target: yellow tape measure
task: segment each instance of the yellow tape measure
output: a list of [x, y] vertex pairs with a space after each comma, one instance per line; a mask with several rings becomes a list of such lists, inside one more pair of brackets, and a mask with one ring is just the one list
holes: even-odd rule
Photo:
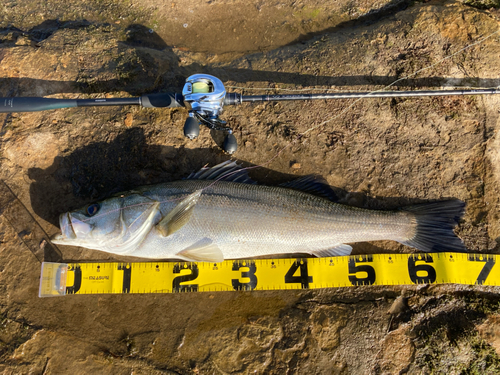
[[495, 267], [500, 255], [452, 253], [428, 253], [424, 254], [383, 254], [350, 256], [327, 258], [236, 260], [217, 263], [163, 262], [102, 263], [43, 263], [39, 293], [39, 297], [59, 296], [71, 294], [173, 293], [178, 292], [209, 292], [243, 290], [275, 290], [329, 288], [365, 285], [399, 285], [432, 284], [500, 285], [500, 266]]

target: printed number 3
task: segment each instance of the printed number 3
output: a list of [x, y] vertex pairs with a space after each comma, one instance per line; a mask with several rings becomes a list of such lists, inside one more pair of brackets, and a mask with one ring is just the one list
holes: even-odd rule
[[256, 270], [256, 266], [254, 262], [246, 262], [244, 266], [242, 262], [236, 261], [233, 263], [232, 270], [234, 271], [238, 271], [242, 268], [248, 268], [248, 271], [241, 271], [241, 278], [248, 278], [250, 282], [242, 282], [238, 279], [232, 279], [232, 283], [233, 289], [238, 290], [252, 290], [256, 288], [257, 284], [257, 278], [255, 275]]

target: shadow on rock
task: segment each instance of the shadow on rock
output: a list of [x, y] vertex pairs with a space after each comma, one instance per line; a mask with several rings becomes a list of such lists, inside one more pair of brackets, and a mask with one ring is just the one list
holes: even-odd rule
[[[93, 62], [75, 72], [77, 76], [74, 81], [62, 81], [12, 77], [0, 78], [0, 96], [28, 96], [49, 95], [59, 93], [82, 93], [89, 94], [124, 91], [132, 95], [169, 91], [180, 92], [187, 77], [197, 73], [213, 74], [223, 80], [243, 83], [255, 81], [310, 86], [349, 86], [384, 85], [393, 84], [397, 87], [468, 86], [497, 87], [500, 80], [475, 77], [454, 80], [452, 85], [445, 77], [436, 76], [410, 79], [394, 83], [401, 76], [354, 75], [350, 76], [326, 76], [288, 72], [267, 71], [239, 68], [237, 60], [225, 66], [205, 65], [194, 62], [190, 65], [180, 66], [179, 57], [172, 47], [167, 45], [163, 39], [150, 28], [139, 24], [132, 24], [124, 30], [112, 25], [93, 24], [85, 20], [65, 21], [47, 20], [28, 31], [23, 31], [13, 27], [0, 29], [0, 46], [5, 47], [16, 47], [17, 40], [21, 37], [27, 37], [33, 44], [33, 52], [48, 49], [55, 56], [63, 50], [66, 43], [78, 45], [84, 37], [99, 41], [102, 38], [114, 38], [118, 52], [114, 58], [109, 61], [98, 63], [102, 60], [98, 55], [90, 56], [86, 59]], [[77, 30], [72, 34], [57, 39], [57, 32], [66, 29]], [[333, 32], [339, 28], [352, 27], [350, 23], [326, 32]], [[395, 7], [407, 3], [403, 2], [394, 2]], [[92, 34], [87, 33], [92, 25]], [[125, 30], [125, 40], [122, 34]]]
[[169, 47], [161, 37], [152, 29], [146, 27], [146, 26], [138, 24], [132, 24], [125, 29], [126, 33], [126, 40], [124, 43], [130, 46], [137, 47], [142, 47], [154, 49], [159, 50], [164, 50]]
[[[78, 208], [92, 201], [100, 200], [122, 191], [126, 191], [140, 186], [182, 179], [192, 172], [198, 170], [205, 165], [213, 166], [230, 158], [217, 147], [211, 148], [189, 149], [182, 147], [152, 145], [148, 144], [143, 129], [133, 128], [123, 132], [110, 142], [95, 142], [77, 149], [66, 157], [56, 157], [52, 165], [46, 169], [32, 168], [27, 173], [34, 182], [30, 186], [31, 205], [36, 214], [55, 225], [58, 225], [58, 217], [60, 213]], [[279, 173], [266, 168], [260, 168], [250, 173], [258, 181], [268, 184], [276, 184], [296, 178], [298, 176]], [[242, 162], [243, 166], [255, 166], [252, 164]]]
[[[114, 194], [145, 185], [179, 180], [206, 165], [212, 166], [230, 158], [217, 148], [190, 149], [148, 144], [142, 128], [132, 128], [121, 133], [112, 141], [95, 142], [77, 149], [69, 155], [56, 158], [51, 166], [45, 169], [31, 168], [28, 172], [30, 179], [34, 181], [30, 187], [31, 204], [35, 213], [47, 221], [58, 227], [58, 218], [61, 213], [77, 209], [93, 201], [104, 199]], [[372, 198], [360, 193], [348, 193], [341, 189], [331, 187], [338, 202], [355, 206], [373, 209], [396, 209], [402, 206], [419, 203], [424, 201], [397, 197]], [[260, 184], [275, 185], [295, 179], [298, 176], [278, 172], [262, 167], [249, 170], [250, 176]], [[354, 253], [388, 252], [371, 243], [359, 243], [354, 248]], [[241, 161], [242, 166], [255, 167], [255, 165]]]
[[58, 223], [58, 214], [76, 208], [91, 201], [102, 199], [113, 194], [139, 186], [178, 179], [183, 177], [183, 173], [188, 173], [199, 168], [206, 163], [213, 164], [224, 160], [224, 156], [220, 155], [218, 150], [206, 149], [188, 150], [181, 148], [148, 145], [143, 130], [139, 128], [133, 128], [122, 133], [110, 142], [96, 142], [77, 149], [69, 155], [64, 157], [56, 157], [53, 164], [46, 169], [33, 168], [28, 171], [29, 177], [35, 181], [30, 187], [30, 193], [33, 210], [41, 217], [54, 224]]

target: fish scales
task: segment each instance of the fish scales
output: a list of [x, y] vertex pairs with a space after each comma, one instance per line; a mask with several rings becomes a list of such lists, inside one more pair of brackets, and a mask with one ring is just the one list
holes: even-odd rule
[[[464, 203], [456, 200], [431, 203], [407, 207], [397, 211], [370, 210], [338, 204], [321, 197], [287, 187], [276, 187], [237, 182], [242, 175], [236, 175], [233, 181], [214, 181], [210, 179], [218, 176], [228, 167], [237, 172], [236, 164], [226, 162], [211, 169], [204, 169], [191, 179], [143, 187], [73, 212], [63, 214], [60, 219], [62, 233], [54, 238], [54, 243], [75, 245], [125, 255], [158, 259], [179, 259], [195, 261], [215, 261], [297, 253], [307, 253], [318, 256], [347, 255], [352, 250], [346, 243], [380, 240], [393, 240], [426, 251], [465, 251], [462, 241], [453, 233], [453, 228], [463, 214]], [[303, 178], [301, 183], [297, 185], [310, 190], [309, 179]], [[196, 179], [202, 172], [206, 179]]]
[[142, 194], [160, 202], [169, 201], [161, 204], [160, 209], [164, 215], [173, 208], [177, 202], [196, 190], [204, 189], [199, 201], [193, 211], [192, 218], [184, 227], [169, 238], [158, 237], [153, 230], [133, 255], [152, 257], [161, 255], [166, 245], [179, 251], [192, 244], [192, 239], [208, 237], [216, 242], [224, 254], [224, 258], [229, 259], [295, 252], [308, 252], [325, 248], [325, 244], [335, 245], [340, 243], [405, 238], [414, 230], [411, 218], [407, 213], [364, 210], [332, 203], [322, 198], [285, 188], [250, 185], [220, 181], [215, 184], [211, 181], [182, 181], [160, 185]]

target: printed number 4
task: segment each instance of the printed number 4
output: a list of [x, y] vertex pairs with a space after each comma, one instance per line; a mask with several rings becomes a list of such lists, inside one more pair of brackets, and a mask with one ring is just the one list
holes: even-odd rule
[[[309, 283], [313, 283], [313, 277], [308, 275], [308, 268], [306, 259], [301, 259], [303, 260], [297, 259], [292, 265], [285, 275], [285, 283], [300, 283], [302, 289], [309, 289]], [[297, 277], [295, 274], [298, 269], [300, 273]]]

